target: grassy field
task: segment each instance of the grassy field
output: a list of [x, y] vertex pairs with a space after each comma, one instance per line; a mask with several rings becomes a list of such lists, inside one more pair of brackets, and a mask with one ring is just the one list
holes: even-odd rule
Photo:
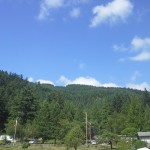
[[[67, 150], [67, 148], [64, 146], [54, 146], [47, 144], [43, 145], [38, 144], [36, 145], [32, 145], [27, 148], [28, 149], [23, 149], [21, 145], [17, 145], [15, 146], [11, 145], [10, 147], [10, 145], [6, 146], [0, 146], [0, 150]], [[101, 146], [97, 145], [99, 146], [88, 146], [90, 147], [82, 146], [78, 147], [78, 150], [108, 150], [111, 148], [104, 146], [106, 147]], [[70, 150], [75, 150], [72, 148], [68, 149]]]

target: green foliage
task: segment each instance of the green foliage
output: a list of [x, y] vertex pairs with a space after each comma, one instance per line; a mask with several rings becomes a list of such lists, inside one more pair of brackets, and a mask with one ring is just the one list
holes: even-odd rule
[[131, 149], [132, 144], [131, 141], [122, 140], [118, 142], [117, 145], [118, 150], [127, 150]]
[[23, 124], [27, 123], [28, 120], [32, 120], [34, 117], [36, 112], [37, 106], [36, 99], [34, 95], [33, 91], [30, 87], [26, 86], [28, 87], [24, 87], [20, 92], [15, 98], [15, 99], [12, 104], [10, 113], [12, 118], [18, 118], [16, 117], [20, 118], [21, 123]]
[[143, 100], [144, 106], [149, 105], [150, 107], [150, 96], [149, 92], [145, 89], [144, 93], [143, 94]]
[[118, 92], [114, 97], [112, 101], [112, 110], [113, 112], [117, 112], [117, 113], [121, 112], [123, 104], [124, 97], [122, 97], [121, 93], [119, 96]]
[[4, 126], [4, 122], [5, 123], [8, 116], [7, 107], [6, 109], [7, 105], [6, 107], [7, 104], [6, 101], [7, 103], [7, 98], [5, 94], [5, 89], [2, 85], [2, 88], [0, 85], [0, 130], [3, 130]]
[[150, 131], [150, 106], [148, 105], [146, 105], [144, 113], [144, 117], [143, 130], [143, 131], [147, 132], [145, 131]]
[[124, 135], [132, 137], [136, 136], [137, 134], [136, 128], [132, 127], [128, 127], [130, 128], [124, 128], [126, 129], [122, 130], [121, 134]]
[[145, 147], [147, 146], [145, 142], [143, 141], [137, 140], [134, 144], [134, 145], [136, 149], [140, 148]]
[[103, 142], [108, 143], [110, 141], [117, 143], [119, 139], [119, 137], [115, 134], [109, 131], [105, 130], [103, 130], [102, 136], [102, 140]]
[[37, 113], [37, 115], [34, 121], [34, 125], [36, 132], [35, 130], [35, 135], [38, 137], [42, 137], [43, 141], [43, 142], [48, 139], [51, 138], [52, 132], [51, 127], [51, 123], [50, 108], [48, 102], [43, 102], [40, 106], [40, 108]]
[[65, 139], [65, 143], [67, 147], [74, 147], [76, 150], [77, 148], [80, 144], [83, 144], [84, 140], [84, 136], [83, 132], [80, 127], [81, 126], [77, 125], [76, 126], [72, 128], [66, 136]]
[[4, 140], [0, 140], [0, 145], [5, 145], [6, 143], [6, 141]]
[[128, 118], [127, 123], [128, 127], [133, 127], [137, 129], [137, 131], [141, 131], [143, 127], [143, 120], [144, 122], [143, 117], [144, 119], [143, 114], [142, 105], [138, 97], [134, 95], [134, 96], [131, 97], [131, 101], [128, 108]]
[[125, 128], [126, 124], [125, 125], [126, 121], [126, 118], [123, 114], [115, 112], [110, 116], [108, 117], [107, 126], [107, 130], [108, 130], [116, 134], [120, 134], [123, 129]]
[[25, 142], [22, 143], [22, 148], [25, 149], [29, 147], [31, 145], [29, 143]]
[[[55, 144], [58, 140], [64, 142], [64, 137], [69, 134], [74, 127], [76, 123], [80, 124], [80, 128], [85, 132], [85, 110], [88, 114], [88, 120], [91, 124], [91, 134], [92, 138], [96, 135], [103, 135], [103, 139], [113, 139], [117, 140], [114, 135], [118, 135], [122, 133], [126, 135], [135, 135], [137, 131], [150, 131], [150, 95], [146, 88], [144, 92], [140, 91], [123, 88], [109, 88], [97, 87], [82, 85], [70, 85], [63, 87], [54, 86], [47, 84], [46, 85], [38, 83], [31, 83], [24, 79], [22, 75], [18, 75], [14, 73], [9, 73], [4, 71], [0, 71], [0, 132], [4, 133], [7, 132], [7, 134], [12, 135], [14, 134], [14, 126], [16, 118], [18, 118], [18, 121], [16, 137], [22, 139], [25, 137], [30, 138], [38, 137], [43, 139], [43, 142], [47, 140], [53, 140]], [[134, 128], [134, 133], [130, 129]], [[120, 132], [124, 130], [125, 133]]]

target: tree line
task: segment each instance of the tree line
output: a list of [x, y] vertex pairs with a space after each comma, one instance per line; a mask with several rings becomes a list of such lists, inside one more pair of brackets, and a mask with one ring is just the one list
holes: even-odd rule
[[[95, 135], [100, 137], [104, 140], [107, 139], [115, 139], [116, 135], [135, 135], [139, 131], [150, 131], [150, 94], [145, 88], [145, 91], [134, 90], [125, 88], [111, 88], [97, 87], [82, 85], [69, 85], [65, 87], [62, 87], [45, 84], [35, 83], [31, 83], [24, 79], [22, 75], [18, 75], [14, 73], [9, 73], [5, 71], [0, 71], [0, 130], [1, 134], [6, 133], [10, 135], [14, 135], [14, 129], [16, 118], [17, 120], [17, 128], [16, 137], [21, 140], [24, 140], [24, 138], [42, 138], [43, 143], [47, 140], [53, 140], [56, 144], [58, 140], [64, 143], [69, 140], [67, 139], [74, 138], [72, 141], [75, 148], [76, 148], [75, 143], [80, 143], [85, 142], [85, 111], [88, 115], [88, 122], [90, 122], [90, 125], [88, 125], [88, 132], [91, 132], [88, 136], [94, 138]], [[76, 139], [75, 137], [81, 137]]]

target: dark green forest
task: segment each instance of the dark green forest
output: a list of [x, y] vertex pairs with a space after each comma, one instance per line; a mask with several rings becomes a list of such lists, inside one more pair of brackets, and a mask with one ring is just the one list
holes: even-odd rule
[[0, 71], [0, 134], [5, 134], [14, 135], [14, 127], [16, 120], [18, 121], [16, 137], [19, 139], [30, 138], [42, 138], [43, 142], [47, 140], [54, 140], [55, 143], [60, 140], [63, 142], [70, 134], [74, 132], [76, 126], [77, 128], [83, 132], [84, 137], [85, 139], [85, 113], [87, 113], [88, 125], [88, 132], [91, 133], [87, 135], [92, 137], [96, 136], [103, 137], [115, 138], [116, 135], [135, 135], [139, 131], [150, 131], [150, 94], [147, 90], [143, 91], [136, 90], [124, 88], [109, 88], [99, 87], [80, 85], [69, 85], [65, 87], [62, 87], [45, 84], [35, 83], [28, 82], [22, 75], [18, 75], [14, 73], [9, 73], [6, 71]]

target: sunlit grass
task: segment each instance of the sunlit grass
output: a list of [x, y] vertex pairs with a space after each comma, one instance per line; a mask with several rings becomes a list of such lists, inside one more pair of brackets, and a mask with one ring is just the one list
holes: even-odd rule
[[[67, 150], [66, 146], [54, 146], [49, 144], [41, 145], [43, 144], [38, 144], [36, 145], [32, 145], [25, 149], [23, 149], [21, 145], [17, 145], [13, 146], [13, 145], [4, 146], [0, 146], [0, 150]], [[90, 147], [84, 146], [80, 146], [79, 145], [78, 150], [109, 150], [109, 147], [105, 147], [101, 146], [97, 145], [99, 146], [88, 146]], [[74, 150], [74, 148], [70, 148], [69, 150]]]

